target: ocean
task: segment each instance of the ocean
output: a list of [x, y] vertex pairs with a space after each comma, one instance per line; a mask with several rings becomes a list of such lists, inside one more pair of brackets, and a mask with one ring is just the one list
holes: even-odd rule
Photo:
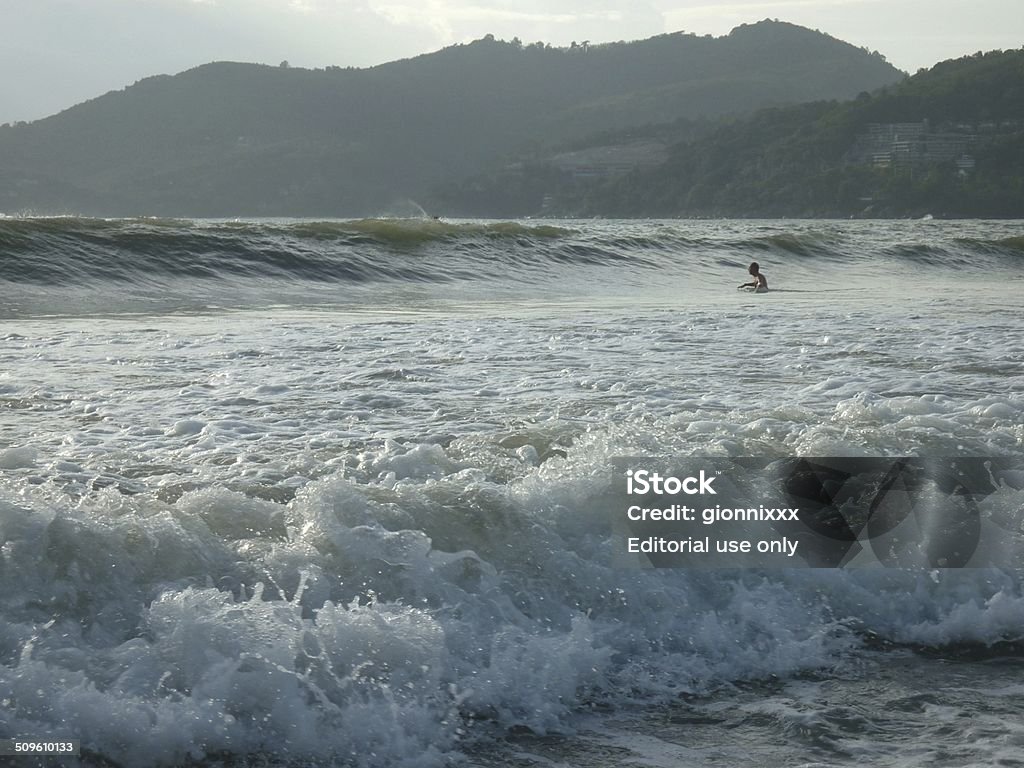
[[[1019, 221], [361, 221], [0, 218], [0, 738], [79, 739], [82, 757], [16, 763], [103, 766], [474, 766], [480, 768], [656, 766], [1024, 766], [1024, 564], [958, 569], [629, 569], [620, 566], [606, 505], [618, 457], [993, 457], [1024, 462], [1024, 230]], [[1018, 485], [993, 492], [980, 511], [1012, 522], [1007, 536], [1021, 536], [1024, 495]], [[755, 259], [770, 282], [765, 295], [737, 291]]]

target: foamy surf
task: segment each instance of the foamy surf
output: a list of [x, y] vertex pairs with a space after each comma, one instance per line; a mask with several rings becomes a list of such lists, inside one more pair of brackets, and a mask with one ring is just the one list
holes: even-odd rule
[[[598, 753], [653, 766], [685, 758], [714, 765], [709, 744], [744, 725], [746, 735], [721, 754], [837, 764], [883, 758], [885, 716], [851, 725], [827, 706], [830, 681], [855, 720], [878, 690], [865, 669], [892, 670], [894, 702], [916, 677], [945, 692], [928, 706], [953, 709], [974, 700], [927, 663], [927, 655], [969, 655], [975, 687], [994, 696], [1023, 680], [1010, 663], [997, 686], [985, 672], [992, 653], [1015, 654], [1024, 632], [1020, 571], [628, 571], [615, 568], [606, 492], [616, 456], [1023, 456], [1023, 411], [1017, 262], [1002, 251], [974, 275], [955, 267], [889, 258], [878, 244], [918, 240], [917, 224], [834, 228], [825, 258], [792, 255], [777, 242], [756, 250], [775, 287], [835, 279], [852, 289], [809, 300], [736, 295], [751, 243], [765, 236], [758, 223], [569, 223], [554, 235], [488, 235], [489, 223], [470, 223], [424, 245], [353, 245], [379, 272], [443, 261], [460, 282], [433, 281], [426, 293], [395, 293], [395, 280], [365, 280], [360, 304], [325, 304], [315, 312], [277, 306], [295, 276], [263, 273], [235, 312], [148, 308], [146, 315], [75, 312], [64, 286], [7, 280], [5, 300], [18, 308], [4, 323], [0, 373], [0, 731], [5, 735], [56, 735], [82, 739], [85, 765], [337, 764], [358, 766], [563, 763], [601, 765]], [[992, 705], [992, 736], [978, 735], [975, 748], [986, 760], [1008, 757], [1007, 710]], [[1019, 517], [1021, 492], [1006, 488], [986, 500], [985, 514]], [[165, 228], [209, 227], [220, 233], [318, 225], [166, 222]], [[872, 288], [885, 271], [920, 275], [923, 283]], [[561, 282], [536, 305], [522, 299], [552, 273]], [[1000, 242], [1005, 225], [973, 224], [973, 237]], [[216, 294], [230, 278], [206, 274], [189, 283]], [[487, 240], [487, 279], [465, 254]], [[754, 748], [757, 732], [793, 746], [766, 753]], [[965, 233], [932, 221], [944, 250]], [[61, 316], [43, 317], [38, 296], [61, 298]], [[604, 261], [578, 249], [587, 241], [617, 255]], [[647, 727], [658, 716], [680, 718], [671, 733]], [[380, 314], [397, 300], [413, 311], [399, 317]], [[682, 236], [705, 245], [668, 252]], [[913, 764], [911, 745], [888, 764]]]

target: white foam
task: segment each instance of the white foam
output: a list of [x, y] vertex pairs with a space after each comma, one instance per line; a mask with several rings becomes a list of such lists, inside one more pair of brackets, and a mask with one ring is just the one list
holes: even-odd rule
[[[983, 365], [999, 353], [969, 344], [980, 310], [958, 310], [954, 301], [913, 308], [929, 337], [906, 331], [908, 310], [893, 304], [846, 305], [776, 306], [751, 342], [749, 309], [728, 306], [666, 312], [663, 298], [656, 307], [601, 311], [599, 322], [563, 310], [509, 317], [503, 308], [394, 321], [257, 313], [198, 318], [156, 318], [20, 323], [16, 329], [26, 349], [45, 348], [62, 366], [39, 385], [39, 362], [27, 354], [10, 360], [18, 407], [0, 411], [4, 433], [0, 495], [0, 719], [10, 732], [79, 734], [89, 748], [122, 765], [175, 764], [221, 751], [376, 766], [449, 764], [461, 745], [516, 724], [554, 732], [584, 703], [666, 699], [736, 681], [831, 666], [855, 652], [864, 631], [899, 642], [938, 644], [1019, 639], [1024, 625], [1019, 574], [984, 571], [948, 573], [622, 571], [613, 568], [606, 492], [613, 456], [966, 455], [1022, 456], [1020, 378]], [[114, 335], [131, 349], [136, 369], [97, 363]], [[1020, 493], [1007, 486], [984, 511], [1010, 519], [1019, 507]]]
[[0, 469], [9, 470], [29, 468], [34, 467], [37, 460], [38, 452], [35, 448], [26, 446], [8, 448], [0, 451]]

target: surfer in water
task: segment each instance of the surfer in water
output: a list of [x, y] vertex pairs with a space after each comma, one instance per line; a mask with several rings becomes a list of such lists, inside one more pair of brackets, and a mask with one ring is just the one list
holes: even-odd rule
[[737, 286], [741, 289], [746, 288], [752, 288], [754, 292], [764, 292], [768, 290], [768, 286], [766, 277], [760, 270], [759, 264], [755, 261], [750, 264], [748, 268], [748, 273], [755, 279], [751, 282]]

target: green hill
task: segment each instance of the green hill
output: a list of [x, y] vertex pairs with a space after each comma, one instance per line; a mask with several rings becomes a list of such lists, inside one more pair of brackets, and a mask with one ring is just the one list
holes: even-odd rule
[[[680, 136], [663, 163], [625, 175], [585, 184], [547, 177], [539, 186], [557, 187], [560, 193], [548, 205], [575, 214], [621, 216], [877, 216], [1024, 217], [1024, 50], [975, 55], [941, 63], [899, 83], [844, 103], [824, 102], [764, 110], [744, 118], [726, 121], [694, 138]], [[541, 191], [534, 188], [532, 205], [537, 206]]]
[[593, 134], [680, 120], [746, 113], [761, 107], [826, 98], [844, 98], [903, 79], [883, 58], [820, 33], [783, 23], [765, 22], [739, 28], [722, 38], [672, 34], [637, 42], [563, 48], [484, 39], [415, 58], [366, 69], [309, 70], [236, 63], [209, 64], [177, 75], [149, 78], [37, 122], [0, 128], [0, 211], [72, 212], [102, 215], [356, 215], [381, 213], [399, 199], [416, 199], [443, 184], [504, 165], [511, 155], [577, 142]]

